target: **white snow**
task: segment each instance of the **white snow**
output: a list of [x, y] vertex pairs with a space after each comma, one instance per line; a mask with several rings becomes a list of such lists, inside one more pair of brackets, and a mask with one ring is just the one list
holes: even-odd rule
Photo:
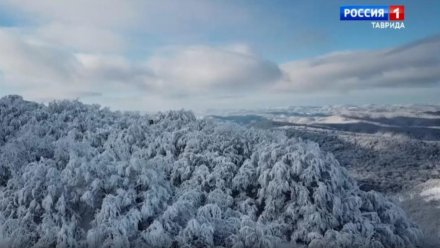
[[397, 195], [400, 204], [408, 214], [410, 218], [414, 220], [421, 228], [424, 234], [421, 245], [425, 248], [435, 248], [440, 247], [440, 179], [432, 179], [416, 186], [407, 192], [403, 192]]
[[[419, 194], [427, 201], [440, 201], [440, 184], [436, 186], [424, 190]], [[439, 206], [440, 208], [440, 205]]]
[[379, 193], [362, 191], [332, 154], [322, 152], [316, 143], [287, 137], [284, 133], [260, 130], [196, 119], [192, 113], [183, 111], [143, 115], [113, 112], [94, 106], [65, 101], [52, 103], [47, 106], [25, 101], [15, 95], [0, 99], [0, 239], [0, 243], [10, 247], [252, 247], [416, 247], [421, 231], [408, 220], [402, 209]]

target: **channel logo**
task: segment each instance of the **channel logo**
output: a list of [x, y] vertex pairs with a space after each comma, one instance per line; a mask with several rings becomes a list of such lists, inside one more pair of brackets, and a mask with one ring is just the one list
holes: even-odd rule
[[402, 5], [393, 5], [389, 7], [389, 20], [394, 21], [403, 21], [405, 18], [405, 7]]
[[389, 6], [383, 5], [379, 5], [375, 6], [340, 6], [340, 20], [343, 21], [363, 21], [361, 20], [368, 21], [403, 21], [405, 18], [405, 10], [404, 5], [393, 5]]

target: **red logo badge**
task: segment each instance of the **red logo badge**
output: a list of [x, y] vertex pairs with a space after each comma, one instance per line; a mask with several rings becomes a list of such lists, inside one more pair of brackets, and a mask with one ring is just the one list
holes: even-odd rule
[[389, 20], [394, 21], [403, 21], [405, 17], [405, 10], [404, 5], [391, 5], [389, 9]]

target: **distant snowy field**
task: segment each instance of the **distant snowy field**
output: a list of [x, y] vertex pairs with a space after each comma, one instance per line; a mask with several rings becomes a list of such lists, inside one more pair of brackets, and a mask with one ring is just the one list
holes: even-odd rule
[[293, 107], [283, 108], [218, 112], [207, 117], [225, 121], [231, 121], [242, 125], [268, 129], [280, 129], [285, 130], [288, 136], [311, 140], [317, 142], [323, 150], [333, 153], [340, 163], [349, 170], [350, 174], [357, 180], [360, 187], [365, 190], [373, 190], [384, 193], [395, 199], [400, 204], [416, 223], [420, 225], [427, 235], [424, 247], [440, 247], [440, 106], [424, 105], [400, 106], [385, 106], [369, 105], [362, 106]]

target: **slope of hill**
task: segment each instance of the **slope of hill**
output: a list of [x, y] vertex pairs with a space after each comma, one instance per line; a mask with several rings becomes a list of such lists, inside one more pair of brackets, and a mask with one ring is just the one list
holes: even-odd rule
[[[233, 122], [250, 126], [268, 129], [284, 129], [289, 137], [299, 137], [317, 142], [324, 151], [333, 153], [342, 166], [346, 167], [354, 178], [360, 183], [361, 188], [366, 190], [373, 189], [380, 192], [389, 193], [396, 193], [407, 190], [429, 179], [440, 178], [440, 119], [438, 115], [440, 106], [426, 105], [402, 106], [380, 106], [373, 105], [364, 107], [350, 106], [299, 107], [227, 112], [209, 117], [219, 120]], [[251, 116], [253, 121], [248, 121]]]
[[[370, 105], [364, 106], [297, 107], [243, 111], [224, 112], [211, 117], [223, 121], [232, 121], [250, 126], [284, 130], [289, 137], [301, 137], [318, 143], [323, 151], [331, 152], [343, 167], [347, 168], [351, 176], [355, 179], [362, 190], [374, 190], [395, 198], [412, 219], [419, 225], [426, 234], [422, 247], [440, 247], [440, 223], [439, 200], [425, 197], [422, 192], [428, 192], [436, 197], [440, 195], [439, 190], [421, 191], [430, 185], [428, 182], [440, 180], [440, 106], [431, 105], [385, 106]], [[252, 122], [245, 122], [252, 116]]]

